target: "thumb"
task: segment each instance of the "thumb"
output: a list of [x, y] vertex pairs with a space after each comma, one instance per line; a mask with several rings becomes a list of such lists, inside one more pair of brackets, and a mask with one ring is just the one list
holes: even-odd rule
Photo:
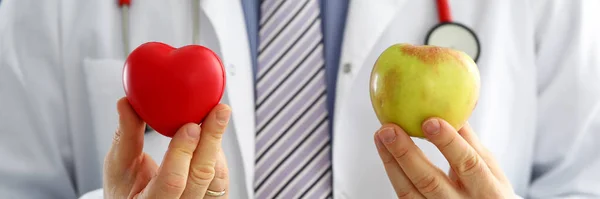
[[145, 123], [139, 117], [135, 112], [125, 97], [122, 97], [117, 103], [117, 108], [119, 115], [119, 126], [115, 133], [112, 145], [105, 160], [105, 165], [113, 168], [111, 172], [113, 174], [120, 175], [132, 165], [136, 159], [142, 155], [143, 151], [143, 144]]

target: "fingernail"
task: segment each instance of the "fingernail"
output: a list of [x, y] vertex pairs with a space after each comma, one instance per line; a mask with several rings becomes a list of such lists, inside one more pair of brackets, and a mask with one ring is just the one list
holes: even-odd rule
[[226, 124], [229, 119], [231, 110], [227, 109], [222, 109], [224, 110], [218, 110], [216, 114], [217, 122], [223, 125]]
[[423, 130], [424, 130], [426, 134], [433, 135], [435, 135], [439, 133], [440, 125], [439, 121], [436, 119], [431, 119], [425, 122]]
[[385, 128], [380, 130], [380, 131], [378, 134], [379, 139], [384, 143], [388, 144], [394, 142], [396, 137], [396, 135], [393, 128], [389, 127], [387, 127]]
[[195, 125], [188, 125], [186, 128], [188, 134], [191, 138], [195, 138], [196, 139], [200, 137], [200, 133], [199, 126]]

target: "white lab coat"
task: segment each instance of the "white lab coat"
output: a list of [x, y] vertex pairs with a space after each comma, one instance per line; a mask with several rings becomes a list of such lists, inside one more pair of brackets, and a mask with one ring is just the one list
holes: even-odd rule
[[[600, 198], [600, 146], [593, 142], [600, 139], [600, 44], [599, 1], [522, 0], [488, 1], [465, 0], [450, 2], [454, 20], [474, 29], [482, 43], [482, 53], [478, 63], [482, 79], [481, 97], [470, 121], [481, 140], [493, 153], [515, 189], [516, 195], [526, 198]], [[70, 0], [4, 0], [0, 6], [0, 158], [0, 198], [75, 198], [101, 187], [102, 162], [117, 125], [116, 100], [124, 95], [121, 82], [123, 59], [119, 10], [114, 1]], [[383, 0], [357, 0], [350, 3], [341, 60], [351, 70], [339, 70], [335, 107], [333, 158], [334, 198], [395, 198], [394, 193], [373, 144], [373, 134], [380, 126], [372, 110], [368, 96], [368, 79], [372, 64], [382, 50], [392, 44], [402, 42], [421, 44], [428, 30], [437, 23], [436, 1]], [[236, 0], [201, 0], [201, 43], [216, 51], [223, 59], [227, 72], [227, 87], [223, 101], [233, 108], [233, 116], [223, 142], [230, 169], [230, 198], [252, 198], [254, 139], [253, 83], [248, 41], [240, 2]], [[160, 41], [177, 47], [192, 43], [191, 9], [189, 0], [135, 0], [131, 10], [131, 46], [135, 47], [147, 41]], [[169, 139], [155, 133], [146, 136], [145, 150], [157, 161], [161, 161]], [[444, 170], [449, 169], [446, 161], [430, 143], [416, 139], [417, 143], [433, 162]], [[91, 198], [100, 196], [101, 190], [84, 196]]]

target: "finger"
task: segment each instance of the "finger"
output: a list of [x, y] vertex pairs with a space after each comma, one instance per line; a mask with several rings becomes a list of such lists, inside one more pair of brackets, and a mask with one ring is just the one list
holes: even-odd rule
[[396, 161], [392, 155], [385, 147], [381, 141], [378, 137], [378, 134], [382, 131], [390, 130], [389, 127], [380, 129], [374, 136], [376, 147], [382, 161], [387, 174], [390, 181], [396, 193], [398, 198], [425, 198], [414, 186], [403, 171]]
[[458, 188], [463, 189], [464, 186], [461, 184], [460, 179], [459, 181], [455, 171], [451, 168], [449, 168], [449, 175], [448, 175], [450, 179]]
[[445, 173], [431, 163], [408, 135], [401, 128], [396, 125], [384, 125], [383, 129], [390, 129], [388, 130], [378, 132], [378, 137], [402, 169], [408, 178], [418, 191], [424, 196], [428, 198], [454, 198], [458, 192], [455, 191]]
[[177, 131], [169, 145], [155, 181], [152, 181], [148, 188], [148, 196], [154, 198], [179, 198], [184, 191], [189, 172], [190, 165], [194, 152], [198, 145], [200, 138], [200, 127], [196, 124], [191, 123], [185, 125]]
[[121, 189], [124, 191], [128, 191], [129, 193], [127, 194], [132, 194], [139, 193], [144, 190], [144, 189], [156, 175], [156, 174], [158, 170], [158, 166], [149, 154], [144, 153], [141, 158], [140, 165], [136, 170], [136, 177], [135, 182], [131, 183], [130, 182], [131, 188], [127, 189]]
[[488, 154], [488, 152], [479, 140], [479, 139], [472, 129], [469, 123], [467, 122], [458, 132], [459, 135], [471, 146], [476, 150], [479, 155], [483, 157], [484, 155]]
[[220, 192], [224, 191], [225, 195], [221, 196], [211, 196], [211, 195], [207, 193], [206, 197], [203, 198], [206, 199], [218, 199], [227, 198], [228, 192], [228, 185], [229, 181], [228, 176], [228, 169], [226, 161], [225, 156], [222, 150], [220, 150], [218, 158], [215, 167], [215, 176], [208, 187], [207, 191]]
[[504, 174], [499, 165], [495, 159], [492, 154], [480, 141], [476, 134], [473, 130], [468, 122], [458, 131], [460, 136], [464, 138], [467, 143], [472, 146], [484, 161], [493, 174], [500, 180], [506, 182], [508, 181], [507, 177]]
[[205, 197], [204, 196], [208, 187], [215, 176], [215, 167], [218, 155], [221, 148], [221, 144], [222, 136], [228, 123], [231, 111], [227, 105], [219, 104], [211, 111], [205, 119], [202, 125], [202, 131], [199, 145], [195, 152], [194, 152], [187, 183], [186, 188], [183, 194], [183, 198]]
[[452, 126], [443, 120], [435, 118], [425, 121], [422, 128], [428, 140], [436, 146], [448, 161], [451, 167], [454, 171], [457, 177], [468, 190], [480, 190], [488, 185], [492, 184], [494, 177], [484, 161], [477, 153], [458, 133]]
[[134, 164], [142, 155], [144, 138], [144, 123], [135, 112], [125, 97], [124, 97], [117, 101], [117, 109], [119, 116], [119, 125], [114, 135], [112, 144], [105, 159], [105, 167], [107, 173], [118, 176], [123, 176]]

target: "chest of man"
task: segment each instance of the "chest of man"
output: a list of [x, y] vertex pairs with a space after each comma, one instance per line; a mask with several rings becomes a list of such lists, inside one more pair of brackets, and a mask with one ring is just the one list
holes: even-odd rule
[[[389, 186], [378, 186], [386, 184], [385, 175], [372, 141], [372, 135], [379, 126], [368, 99], [368, 79], [372, 65], [382, 50], [395, 43], [405, 43], [422, 44], [429, 29], [438, 22], [434, 2], [424, 2], [402, 1], [391, 3], [387, 1], [372, 2], [352, 1], [350, 5], [346, 25], [336, 86], [335, 117], [333, 124], [333, 163], [335, 195], [344, 198], [373, 197], [364, 193], [365, 188], [384, 197], [394, 194]], [[496, 156], [517, 188], [525, 183], [526, 177], [521, 175], [525, 170], [527, 159], [530, 154], [534, 128], [530, 121], [535, 112], [535, 91], [532, 23], [527, 18], [527, 10], [521, 5], [467, 2], [451, 2], [455, 21], [470, 26], [480, 38], [481, 54], [478, 63], [482, 79], [481, 98], [470, 122], [482, 141]], [[65, 31], [72, 33], [71, 42], [84, 49], [74, 62], [84, 63], [84, 59], [93, 64], [108, 59], [123, 60], [120, 18], [120, 10], [111, 2], [93, 2], [74, 13], [85, 17], [68, 18]], [[161, 41], [177, 47], [192, 43], [192, 9], [187, 1], [156, 1], [141, 1], [130, 9], [130, 47], [149, 41]], [[89, 102], [96, 133], [105, 132], [107, 136], [99, 136], [98, 146], [109, 146], [111, 134], [115, 127], [115, 118], [106, 118], [98, 115], [114, 115], [114, 101], [121, 95], [119, 70], [97, 68], [93, 74], [97, 78], [88, 78], [85, 85], [97, 85], [110, 91], [104, 91], [100, 88], [86, 87], [93, 100]], [[235, 45], [223, 45], [235, 35], [204, 28], [201, 24], [201, 43], [215, 49], [230, 48]], [[415, 140], [437, 166], [447, 169], [445, 160], [434, 147], [422, 140]], [[239, 75], [239, 71], [252, 71], [248, 60], [247, 64], [228, 65], [228, 74]], [[236, 128], [237, 140], [252, 138], [253, 128]], [[252, 85], [244, 85], [244, 89], [235, 89], [238, 97], [251, 98]], [[250, 103], [246, 103], [243, 108], [247, 114], [238, 117], [240, 122], [246, 116], [252, 116]], [[154, 149], [158, 161], [162, 157], [160, 147]], [[221, 23], [201, 20], [202, 24]], [[245, 137], [239, 137], [242, 130]], [[76, 63], [74, 67], [82, 67]], [[89, 19], [84, 21], [78, 18]], [[524, 163], [514, 164], [519, 161]]]

